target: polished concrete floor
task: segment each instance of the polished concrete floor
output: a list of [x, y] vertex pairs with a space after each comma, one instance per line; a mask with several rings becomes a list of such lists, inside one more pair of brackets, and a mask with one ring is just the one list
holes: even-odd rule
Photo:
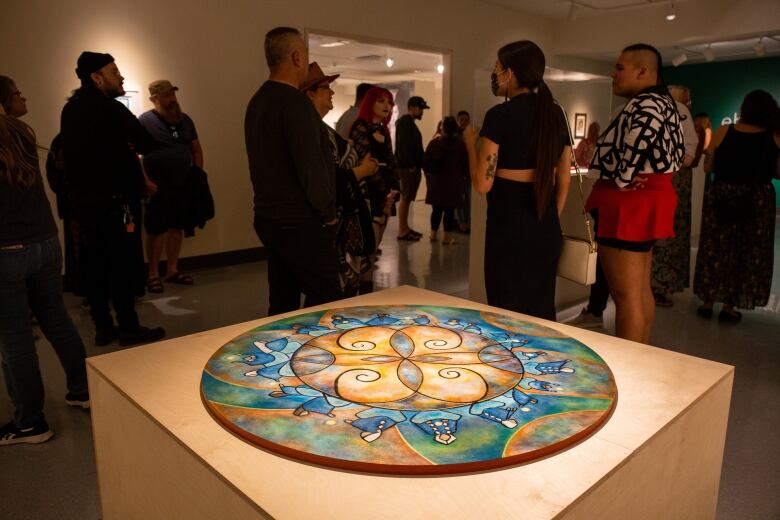
[[[775, 277], [771, 299], [766, 308], [744, 313], [743, 321], [735, 325], [703, 320], [695, 314], [697, 300], [688, 292], [674, 296], [674, 307], [658, 309], [652, 340], [653, 345], [736, 366], [736, 373], [719, 501], [718, 519], [780, 519], [780, 448], [777, 441], [780, 430], [780, 280], [780, 228], [778, 224], [775, 254]], [[52, 349], [43, 338], [37, 342], [41, 367], [45, 380], [47, 396], [45, 412], [56, 437], [44, 444], [0, 447], [0, 520], [25, 519], [91, 520], [101, 517], [89, 412], [64, 405], [64, 377]], [[167, 286], [163, 294], [144, 297], [137, 305], [144, 324], [165, 327], [170, 338], [254, 319], [265, 315], [267, 297], [266, 264], [264, 262], [193, 272], [196, 282], [193, 287]], [[375, 280], [377, 289], [407, 284], [468, 298], [468, 236], [457, 235], [459, 243], [447, 246], [424, 239], [416, 243], [395, 241], [394, 218], [384, 240]], [[92, 356], [117, 350], [117, 346], [95, 347], [89, 315], [70, 295], [65, 299]], [[419, 203], [414, 207], [414, 228], [427, 232], [429, 207]], [[7, 393], [0, 390], [0, 421], [6, 422], [12, 413]], [[605, 317], [609, 333], [615, 316], [611, 304]], [[507, 499], [524, 500], [521, 493]]]

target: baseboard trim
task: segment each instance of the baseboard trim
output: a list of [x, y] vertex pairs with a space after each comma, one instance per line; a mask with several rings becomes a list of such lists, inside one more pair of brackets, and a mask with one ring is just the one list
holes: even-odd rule
[[[242, 264], [267, 260], [268, 256], [266, 249], [262, 247], [258, 247], [231, 251], [188, 257], [179, 259], [179, 266], [181, 271], [190, 271], [200, 269], [216, 268]], [[160, 262], [159, 268], [161, 273], [167, 272], [167, 262], [164, 260]]]

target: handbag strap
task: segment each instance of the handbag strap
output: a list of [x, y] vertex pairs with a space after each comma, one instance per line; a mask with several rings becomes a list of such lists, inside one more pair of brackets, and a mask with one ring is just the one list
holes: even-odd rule
[[570, 149], [572, 162], [574, 165], [578, 180], [577, 182], [584, 221], [591, 252], [596, 251], [596, 246], [593, 237], [591, 226], [591, 222], [585, 207], [585, 200], [583, 188], [583, 177], [574, 152], [574, 141], [568, 119], [564, 107], [556, 100], [555, 102], [561, 110], [565, 121], [570, 143], [571, 143]]

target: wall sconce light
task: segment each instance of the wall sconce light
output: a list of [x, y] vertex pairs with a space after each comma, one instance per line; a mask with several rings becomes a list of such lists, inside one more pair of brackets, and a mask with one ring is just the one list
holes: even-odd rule
[[681, 53], [681, 54], [672, 59], [672, 64], [676, 67], [677, 67], [684, 63], [688, 60], [688, 55], [684, 52]]
[[390, 68], [394, 65], [394, 61], [393, 58], [389, 57], [387, 57], [386, 62], [385, 61], [387, 67]]
[[438, 64], [436, 68], [436, 69], [439, 74], [443, 74], [443, 73], [445, 69], [443, 64]]

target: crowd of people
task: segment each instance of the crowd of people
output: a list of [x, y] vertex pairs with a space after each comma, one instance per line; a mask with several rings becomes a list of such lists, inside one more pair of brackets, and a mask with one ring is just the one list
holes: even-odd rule
[[[669, 304], [669, 295], [687, 288], [689, 278], [692, 169], [704, 155], [704, 168], [714, 173], [706, 188], [701, 242], [693, 290], [703, 302], [697, 314], [709, 319], [716, 302], [723, 303], [720, 321], [739, 321], [739, 309], [766, 304], [772, 275], [774, 226], [774, 177], [779, 176], [780, 116], [776, 100], [761, 90], [746, 96], [740, 122], [711, 131], [707, 115], [691, 116], [688, 92], [667, 88], [662, 75], [660, 53], [650, 45], [636, 44], [622, 49], [613, 72], [613, 93], [628, 100], [602, 132], [595, 122], [574, 150], [566, 118], [544, 79], [546, 56], [533, 41], [517, 41], [499, 48], [491, 77], [492, 94], [504, 100], [486, 112], [481, 130], [474, 129], [467, 111], [443, 118], [433, 139], [426, 146], [416, 123], [430, 107], [422, 97], [412, 96], [396, 123], [394, 151], [390, 129], [395, 100], [388, 88], [359, 84], [355, 104], [342, 114], [334, 130], [322, 121], [333, 108], [333, 76], [310, 59], [302, 34], [296, 28], [278, 27], [267, 33], [263, 47], [270, 75], [248, 102], [244, 123], [246, 152], [254, 195], [254, 228], [268, 255], [269, 316], [373, 291], [374, 267], [389, 219], [398, 216], [398, 240], [417, 242], [424, 234], [411, 228], [408, 218], [424, 173], [431, 212], [429, 241], [455, 244], [455, 231], [468, 232], [471, 190], [487, 196], [484, 276], [489, 305], [555, 321], [556, 269], [563, 245], [560, 219], [568, 194], [573, 163], [601, 173], [585, 205], [594, 221], [599, 251], [598, 278], [583, 316], [600, 317], [611, 294], [616, 304], [616, 336], [648, 343], [656, 306]], [[38, 145], [32, 129], [19, 119], [27, 112], [26, 100], [12, 79], [0, 75], [0, 349], [5, 380], [15, 408], [14, 419], [0, 429], [0, 444], [45, 442], [53, 435], [43, 415], [43, 390], [34, 343], [31, 315], [55, 350], [67, 375], [67, 404], [89, 408], [84, 345], [63, 303], [63, 279], [89, 306], [98, 347], [117, 340], [122, 347], [158, 340], [165, 331], [140, 325], [134, 299], [145, 290], [156, 294], [165, 290], [159, 266], [164, 248], [167, 259], [166, 283], [193, 284], [192, 277], [180, 271], [178, 261], [183, 237], [214, 214], [192, 183], [203, 184], [203, 153], [193, 121], [181, 111], [172, 82], [157, 80], [148, 85], [153, 109], [136, 118], [117, 98], [124, 95], [123, 78], [111, 54], [83, 52], [75, 71], [81, 83], [62, 109], [60, 131], [51, 148], [46, 171], [65, 230], [65, 279], [61, 276], [63, 256], [38, 161]], [[147, 235], [145, 267], [140, 229], [143, 220]], [[144, 216], [141, 200], [149, 198]]]
[[[179, 271], [177, 262], [183, 237], [205, 222], [213, 210], [203, 193], [203, 156], [193, 121], [180, 110], [175, 93], [179, 89], [164, 79], [149, 84], [150, 99], [155, 108], [137, 118], [117, 98], [124, 95], [123, 78], [111, 54], [84, 52], [78, 57], [76, 72], [81, 84], [68, 99], [62, 110], [59, 133], [53, 140], [46, 163], [48, 183], [57, 196], [57, 213], [63, 220], [65, 248], [61, 249], [57, 227], [45, 192], [38, 157], [39, 146], [33, 130], [20, 119], [27, 113], [27, 101], [12, 78], [0, 75], [0, 309], [0, 349], [4, 378], [15, 410], [13, 420], [0, 428], [0, 445], [44, 442], [53, 435], [43, 415], [44, 396], [32, 323], [35, 319], [54, 349], [66, 374], [66, 404], [89, 409], [84, 343], [64, 305], [63, 288], [83, 297], [95, 327], [94, 345], [105, 346], [115, 341], [123, 347], [159, 340], [165, 336], [164, 328], [140, 325], [134, 299], [146, 291], [163, 292], [158, 269], [163, 243], [167, 252], [167, 282], [190, 285], [193, 278]], [[148, 273], [144, 262], [141, 229], [142, 217], [147, 234]], [[143, 216], [142, 201], [146, 198], [149, 203]]]

